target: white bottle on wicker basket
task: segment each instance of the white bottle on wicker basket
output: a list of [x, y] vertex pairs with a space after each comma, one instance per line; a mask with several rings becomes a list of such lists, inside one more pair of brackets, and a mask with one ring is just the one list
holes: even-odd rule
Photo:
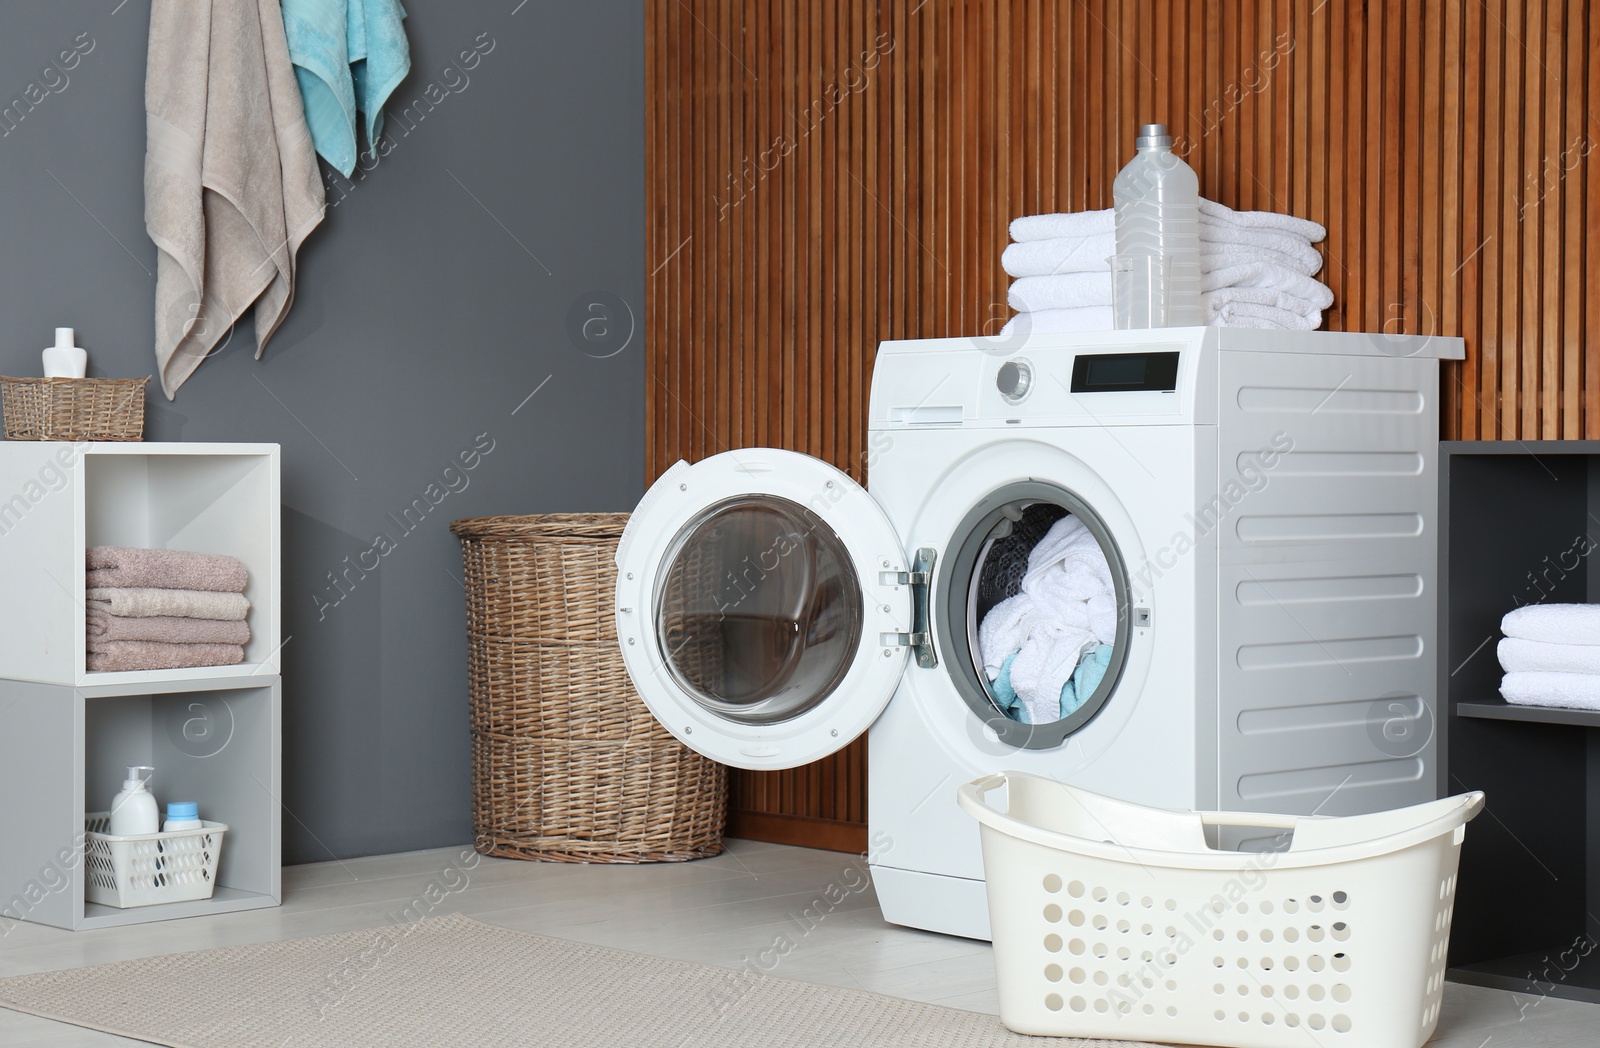
[[82, 378], [86, 376], [87, 354], [85, 350], [74, 345], [74, 328], [56, 328], [56, 344], [44, 350], [42, 355], [44, 376], [48, 378]]

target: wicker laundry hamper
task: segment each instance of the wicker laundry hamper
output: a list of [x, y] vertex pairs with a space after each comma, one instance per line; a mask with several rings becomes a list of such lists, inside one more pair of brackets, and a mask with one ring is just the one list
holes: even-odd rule
[[509, 516], [457, 520], [451, 529], [462, 541], [467, 596], [475, 842], [479, 851], [493, 856], [567, 862], [628, 863], [692, 860], [721, 853], [726, 810], [727, 768], [684, 747], [658, 723], [634, 690], [619, 652], [614, 620], [615, 554], [628, 513]]

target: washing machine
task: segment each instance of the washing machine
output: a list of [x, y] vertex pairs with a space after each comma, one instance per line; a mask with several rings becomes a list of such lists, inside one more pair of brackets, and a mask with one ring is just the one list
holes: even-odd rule
[[[1069, 335], [883, 342], [875, 359], [864, 462], [868, 488], [819, 459], [775, 449], [740, 449], [667, 470], [638, 504], [619, 546], [616, 612], [620, 648], [637, 691], [666, 729], [699, 754], [744, 769], [786, 769], [815, 761], [868, 732], [869, 863], [884, 917], [898, 924], [986, 940], [989, 929], [977, 825], [956, 807], [956, 787], [987, 772], [1021, 769], [1144, 805], [1353, 815], [1439, 796], [1433, 732], [1439, 361], [1464, 355], [1458, 338], [1182, 328]], [[1063, 718], [1023, 724], [1003, 712], [978, 647], [995, 560], [1021, 521], [1076, 516], [1104, 553], [1116, 604], [1114, 636], [1099, 685]], [[1282, 842], [1217, 839], [1219, 848], [1270, 848]]]

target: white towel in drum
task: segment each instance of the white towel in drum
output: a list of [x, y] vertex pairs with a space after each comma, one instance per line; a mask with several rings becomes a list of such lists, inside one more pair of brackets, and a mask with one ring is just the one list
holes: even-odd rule
[[1502, 619], [1501, 630], [1508, 637], [1527, 640], [1569, 644], [1600, 644], [1600, 604], [1542, 604], [1524, 606], [1507, 613]]
[[1516, 638], [1505, 638], [1498, 643], [1497, 653], [1502, 669], [1508, 672], [1551, 672], [1600, 675], [1600, 644], [1576, 644], [1535, 641]]
[[980, 625], [979, 644], [986, 674], [994, 680], [1008, 656], [1018, 653], [1011, 667], [1011, 683], [1034, 725], [1060, 719], [1062, 687], [1070, 680], [1083, 653], [1116, 640], [1116, 607], [1109, 566], [1097, 541], [1077, 517], [1069, 515], [1056, 522], [1030, 554], [1020, 593], [993, 607]]
[[1600, 710], [1600, 674], [1524, 671], [1508, 673], [1504, 676], [1500, 689], [1502, 695], [1510, 704]]

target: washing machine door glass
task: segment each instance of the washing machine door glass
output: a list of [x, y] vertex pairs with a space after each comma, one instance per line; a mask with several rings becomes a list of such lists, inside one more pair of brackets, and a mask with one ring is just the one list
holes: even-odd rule
[[860, 582], [845, 545], [814, 511], [771, 493], [738, 496], [705, 508], [680, 531], [678, 541], [666, 557], [666, 572], [653, 598], [658, 645], [675, 683], [701, 705], [732, 719], [756, 723], [780, 722], [813, 708], [834, 692], [851, 665], [863, 633]]
[[875, 501], [846, 475], [815, 458], [758, 448], [715, 456], [694, 466], [678, 465], [661, 478], [636, 509], [618, 553], [617, 633], [635, 686], [660, 721], [697, 752], [732, 765], [754, 768], [792, 767], [841, 748], [867, 728], [891, 697], [905, 663], [910, 600], [902, 577], [905, 555], [893, 528]]

